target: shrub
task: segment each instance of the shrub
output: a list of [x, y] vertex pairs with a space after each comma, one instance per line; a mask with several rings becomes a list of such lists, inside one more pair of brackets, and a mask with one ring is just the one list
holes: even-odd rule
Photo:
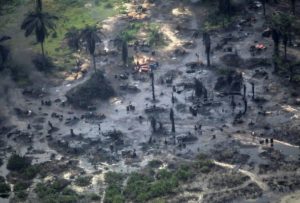
[[55, 66], [50, 57], [45, 56], [45, 58], [43, 55], [39, 54], [35, 56], [32, 60], [33, 63], [36, 69], [40, 71], [47, 72], [51, 71]]
[[109, 172], [105, 174], [105, 182], [109, 185], [113, 185], [113, 184], [117, 185], [121, 185], [123, 181], [125, 178], [124, 174], [119, 173], [115, 172]]
[[22, 178], [26, 180], [30, 180], [34, 178], [35, 178], [39, 171], [39, 166], [35, 165], [30, 165], [32, 166], [29, 166], [25, 169], [24, 170], [22, 173]]
[[28, 195], [27, 188], [29, 188], [31, 184], [27, 182], [17, 182], [14, 186], [14, 192], [16, 196], [19, 200], [22, 200], [22, 202], [27, 199]]
[[0, 197], [5, 198], [9, 197], [9, 194], [11, 190], [10, 187], [7, 183], [3, 182], [1, 183], [0, 184]]
[[151, 160], [150, 162], [149, 160], [148, 166], [152, 168], [157, 168], [161, 166], [162, 165], [162, 161], [158, 160]]
[[16, 197], [20, 200], [24, 200], [23, 201], [27, 199], [28, 195], [28, 192], [24, 191], [19, 191], [16, 193]]
[[185, 166], [181, 166], [176, 172], [175, 174], [178, 179], [182, 181], [186, 181], [190, 179], [193, 175], [189, 167]]
[[26, 157], [22, 157], [16, 154], [15, 154], [11, 156], [8, 161], [7, 168], [8, 170], [15, 171], [19, 171], [24, 169], [28, 167], [29, 165], [30, 167], [30, 162]]
[[101, 197], [98, 195], [94, 193], [90, 193], [92, 194], [88, 194], [88, 197], [93, 201], [97, 201], [101, 200]]
[[125, 199], [123, 195], [122, 196], [121, 188], [115, 185], [111, 185], [107, 187], [106, 192], [105, 198], [104, 201], [106, 203], [121, 203], [125, 202]]
[[75, 184], [78, 186], [83, 187], [90, 185], [91, 181], [91, 178], [93, 177], [87, 176], [83, 177], [79, 177], [75, 180]]
[[38, 183], [35, 189], [35, 191], [42, 202], [51, 203], [74, 203], [79, 201], [81, 197], [74, 191], [72, 189], [66, 188], [68, 186], [69, 182], [63, 179], [59, 179], [57, 180], [56, 180], [52, 183]]

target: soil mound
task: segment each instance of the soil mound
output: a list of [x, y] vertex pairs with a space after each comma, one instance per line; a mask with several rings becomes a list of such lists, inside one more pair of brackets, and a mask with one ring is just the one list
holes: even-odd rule
[[91, 78], [84, 83], [75, 87], [69, 91], [66, 95], [68, 102], [72, 104], [73, 106], [85, 109], [88, 109], [90, 105], [91, 106], [94, 99], [99, 99], [104, 100], [108, 99], [113, 96], [115, 92], [110, 83], [104, 76], [102, 72], [99, 71], [92, 75]]

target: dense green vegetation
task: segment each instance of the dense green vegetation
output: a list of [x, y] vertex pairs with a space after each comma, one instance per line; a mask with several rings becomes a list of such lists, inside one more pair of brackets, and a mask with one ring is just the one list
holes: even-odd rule
[[31, 184], [27, 182], [17, 182], [14, 186], [14, 192], [15, 194], [17, 199], [22, 201], [26, 200], [27, 196], [28, 198], [27, 188], [29, 188]]
[[[136, 172], [129, 174], [128, 177], [122, 174], [111, 172], [106, 174], [105, 179], [107, 185], [105, 200], [106, 203], [120, 203], [128, 201], [139, 202], [144, 202], [169, 195], [175, 192], [179, 188], [182, 183], [187, 183], [193, 179], [196, 175], [203, 173], [209, 173], [213, 166], [213, 163], [204, 156], [199, 156], [196, 162], [194, 162], [191, 164], [183, 164], [177, 168], [173, 169], [158, 169], [154, 170], [153, 168], [155, 168], [160, 164], [159, 161], [151, 161], [148, 165], [150, 168], [140, 173]], [[124, 186], [124, 181], [126, 177], [128, 178]]]
[[35, 191], [42, 202], [47, 203], [52, 203], [56, 202], [63, 203], [70, 203], [75, 202], [80, 199], [78, 194], [72, 190], [67, 188], [67, 187], [69, 183], [67, 181], [60, 179], [58, 179], [50, 183], [38, 183], [35, 189]]
[[25, 201], [28, 195], [27, 190], [30, 187], [32, 183], [32, 179], [34, 179], [37, 175], [39, 171], [39, 165], [31, 165], [31, 162], [29, 158], [17, 155], [18, 154], [14, 154], [8, 159], [7, 168], [11, 171], [8, 176], [8, 180], [14, 184], [14, 191], [15, 195], [14, 199], [18, 201]]

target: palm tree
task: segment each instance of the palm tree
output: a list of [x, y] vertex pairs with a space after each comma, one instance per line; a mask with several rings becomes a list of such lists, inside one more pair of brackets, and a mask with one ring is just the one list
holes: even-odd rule
[[36, 7], [35, 11], [29, 12], [26, 16], [21, 25], [21, 29], [25, 31], [25, 37], [27, 37], [34, 33], [36, 37], [36, 41], [41, 45], [42, 54], [45, 61], [44, 43], [49, 33], [49, 29], [53, 30], [55, 29], [55, 25], [53, 21], [58, 19], [57, 17], [46, 12], [42, 12], [42, 2], [41, 0], [37, 0], [36, 3]]
[[[0, 44], [0, 68], [1, 70], [2, 66], [7, 60], [9, 52], [9, 49], [5, 46]], [[7, 36], [0, 36], [0, 43], [11, 39], [11, 37]]]
[[272, 36], [274, 43], [275, 56], [279, 56], [279, 48], [280, 38], [282, 37], [283, 40], [282, 40], [284, 47], [284, 56], [286, 61], [287, 55], [287, 49], [288, 41], [291, 37], [293, 29], [294, 19], [294, 17], [290, 15], [282, 14], [284, 13], [280, 13], [275, 15], [272, 17], [272, 28], [273, 26]]
[[81, 34], [81, 38], [82, 40], [86, 45], [86, 47], [88, 51], [92, 58], [93, 64], [93, 66], [96, 73], [96, 66], [95, 53], [96, 43], [101, 42], [101, 39], [98, 34], [97, 28], [94, 26], [86, 26], [86, 28], [82, 30]]

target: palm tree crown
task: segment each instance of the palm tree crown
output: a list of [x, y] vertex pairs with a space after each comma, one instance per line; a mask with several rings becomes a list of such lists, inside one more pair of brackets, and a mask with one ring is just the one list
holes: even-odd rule
[[99, 42], [101, 42], [101, 39], [98, 34], [103, 34], [97, 30], [96, 26], [86, 26], [86, 28], [82, 30], [81, 35], [81, 37], [80, 37], [85, 44], [86, 44], [86, 47], [91, 56], [92, 56], [94, 69], [96, 72], [96, 67], [95, 54], [96, 44]]
[[101, 38], [98, 36], [98, 32], [96, 27], [94, 26], [86, 26], [86, 28], [82, 30], [81, 37], [82, 41], [86, 43], [86, 47], [90, 54], [93, 55], [94, 55], [96, 44], [96, 43], [101, 42]]
[[41, 44], [43, 57], [44, 55], [44, 51], [43, 44], [45, 40], [48, 35], [48, 31], [49, 29], [53, 30], [55, 29], [55, 25], [53, 21], [58, 19], [57, 17], [46, 12], [42, 12], [42, 5], [41, 0], [37, 0], [36, 7], [35, 11], [29, 12], [26, 16], [24, 20], [21, 25], [21, 29], [26, 31], [25, 32], [25, 36], [27, 37], [32, 34], [34, 33], [36, 37], [36, 41]]

